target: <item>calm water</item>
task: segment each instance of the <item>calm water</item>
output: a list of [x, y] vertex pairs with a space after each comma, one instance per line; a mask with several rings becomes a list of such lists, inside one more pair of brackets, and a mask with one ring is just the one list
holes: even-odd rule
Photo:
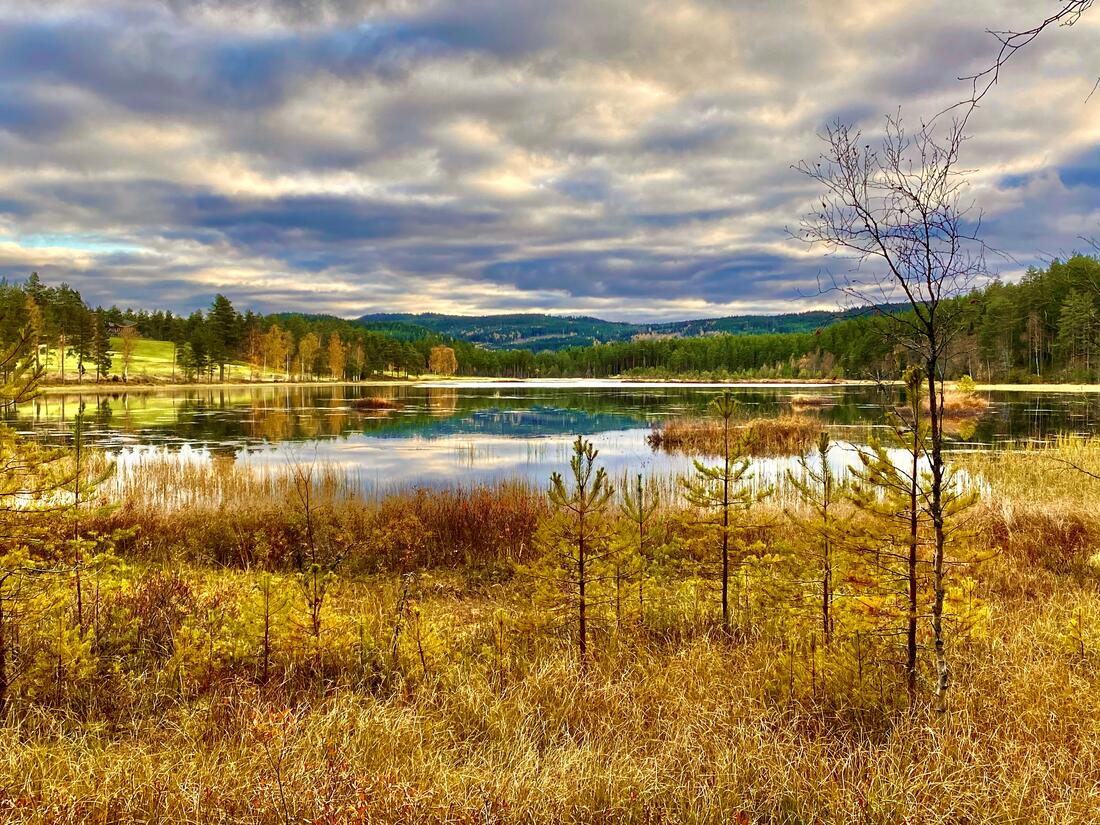
[[[517, 383], [233, 388], [49, 395], [19, 410], [12, 423], [18, 430], [53, 444], [71, 441], [74, 417], [83, 403], [88, 440], [129, 463], [154, 455], [185, 461], [207, 461], [219, 455], [254, 464], [286, 465], [293, 460], [318, 460], [344, 469], [364, 487], [458, 484], [521, 476], [540, 483], [567, 464], [570, 441], [578, 433], [592, 438], [601, 450], [601, 460], [613, 476], [629, 472], [679, 473], [690, 467], [688, 459], [653, 452], [644, 439], [653, 424], [667, 418], [702, 413], [712, 398], [727, 387], [703, 385], [562, 381]], [[953, 446], [960, 449], [980, 449], [1071, 432], [1100, 432], [1100, 396], [1035, 392], [988, 393], [992, 405], [983, 417], [954, 431]], [[825, 395], [829, 404], [803, 413], [822, 418], [836, 440], [859, 443], [866, 439], [869, 425], [881, 424], [886, 407], [899, 401], [894, 391], [869, 387], [742, 385], [730, 388], [751, 415], [768, 416], [790, 411], [792, 395]], [[399, 409], [384, 411], [357, 410], [353, 402], [364, 397], [383, 397], [399, 403]], [[790, 461], [775, 459], [758, 462], [761, 478], [779, 475]]]

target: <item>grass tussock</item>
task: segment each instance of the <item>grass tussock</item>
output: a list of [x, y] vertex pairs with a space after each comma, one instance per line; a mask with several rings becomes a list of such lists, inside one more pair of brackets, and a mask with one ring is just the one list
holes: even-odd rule
[[[731, 436], [735, 443], [740, 443], [747, 454], [757, 456], [780, 455], [797, 455], [811, 449], [822, 429], [820, 421], [797, 415], [783, 415], [775, 418], [759, 418], [731, 427]], [[648, 442], [654, 449], [698, 455], [717, 456], [723, 453], [724, 434], [722, 422], [712, 419], [678, 419], [666, 422], [654, 428], [647, 438]]]
[[823, 394], [795, 394], [790, 397], [789, 402], [791, 406], [795, 411], [804, 410], [819, 409], [831, 406], [835, 404], [835, 400], [832, 396]]
[[[980, 417], [988, 410], [990, 403], [987, 398], [976, 393], [967, 392], [956, 390], [946, 390], [943, 395], [941, 411], [945, 419], [964, 419]], [[921, 402], [926, 413], [929, 409], [929, 403], [926, 395]]]
[[359, 410], [374, 411], [391, 411], [398, 410], [403, 408], [403, 404], [399, 401], [389, 398], [376, 396], [356, 399], [352, 402], [352, 407]]

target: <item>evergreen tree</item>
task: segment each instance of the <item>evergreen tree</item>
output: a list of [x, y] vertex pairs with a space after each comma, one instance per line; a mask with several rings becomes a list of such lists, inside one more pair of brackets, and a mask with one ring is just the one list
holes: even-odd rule
[[969, 626], [984, 609], [973, 595], [973, 582], [965, 574], [966, 567], [980, 561], [974, 550], [970, 525], [964, 514], [978, 499], [977, 493], [965, 487], [951, 470], [946, 473], [941, 490], [942, 526], [945, 541], [941, 552], [938, 548], [934, 525], [929, 426], [922, 418], [921, 388], [924, 375], [914, 368], [905, 374], [907, 401], [905, 416], [890, 414], [886, 431], [889, 447], [905, 455], [903, 463], [896, 460], [881, 439], [874, 437], [869, 447], [857, 450], [861, 466], [853, 470], [851, 499], [863, 517], [849, 530], [856, 556], [849, 573], [858, 603], [863, 607], [867, 629], [888, 642], [898, 636], [905, 637], [904, 668], [910, 704], [915, 705], [919, 687], [921, 626], [927, 627], [933, 653], [934, 691], [939, 709], [943, 709], [949, 680], [946, 655], [948, 618], [953, 618], [961, 629]]
[[70, 340], [70, 353], [76, 360], [76, 367], [78, 374], [78, 379], [82, 381], [87, 369], [87, 364], [94, 363], [95, 344], [96, 332], [93, 314], [82, 303], [73, 308], [73, 323]]
[[813, 569], [811, 578], [819, 588], [817, 602], [820, 606], [820, 615], [822, 638], [827, 646], [832, 641], [835, 625], [835, 612], [833, 606], [835, 596], [837, 559], [840, 542], [836, 511], [843, 498], [845, 485], [838, 481], [830, 465], [829, 455], [833, 445], [828, 434], [823, 432], [819, 437], [814, 464], [804, 455], [799, 460], [800, 473], [787, 470], [788, 482], [811, 514], [807, 517], [788, 511], [795, 524], [800, 527], [806, 542], [805, 546]]
[[97, 383], [100, 379], [109, 377], [112, 362], [110, 343], [110, 336], [107, 321], [106, 314], [101, 308], [94, 313], [94, 327], [92, 347], [92, 358], [95, 366]]
[[701, 512], [702, 519], [697, 523], [707, 537], [716, 537], [720, 550], [721, 607], [723, 627], [730, 628], [730, 569], [738, 565], [741, 553], [747, 548], [740, 536], [743, 526], [739, 522], [739, 515], [768, 495], [768, 490], [754, 490], [749, 460], [745, 455], [744, 440], [733, 433], [732, 422], [739, 403], [726, 391], [712, 402], [712, 410], [721, 419], [723, 437], [722, 465], [709, 466], [698, 459], [694, 460], [695, 477], [683, 480], [686, 500]]
[[1097, 321], [1097, 314], [1094, 302], [1089, 296], [1076, 289], [1069, 293], [1060, 309], [1057, 342], [1071, 368], [1083, 369], [1086, 374], [1090, 373], [1091, 357], [1096, 347]]
[[620, 622], [624, 614], [622, 589], [632, 581], [637, 587], [637, 617], [640, 622], [645, 620], [646, 600], [646, 588], [653, 580], [655, 569], [660, 562], [659, 552], [661, 545], [655, 523], [660, 506], [660, 497], [655, 484], [646, 485], [640, 473], [633, 488], [625, 489], [620, 510], [621, 522], [624, 527], [620, 534], [621, 549], [615, 558], [616, 616]]
[[219, 368], [219, 380], [224, 382], [226, 365], [235, 357], [241, 342], [241, 319], [229, 299], [219, 293], [215, 298], [207, 317], [208, 335], [207, 342], [210, 365]]
[[527, 571], [541, 582], [536, 599], [554, 613], [571, 613], [575, 616], [577, 648], [582, 664], [587, 660], [589, 634], [594, 610], [606, 608], [608, 600], [600, 588], [609, 580], [608, 560], [614, 552], [607, 515], [614, 489], [609, 482], [604, 468], [595, 466], [598, 452], [591, 443], [578, 436], [573, 445], [573, 455], [570, 463], [571, 489], [560, 473], [553, 473], [548, 495], [554, 515], [544, 526], [540, 539], [543, 550], [539, 563]]

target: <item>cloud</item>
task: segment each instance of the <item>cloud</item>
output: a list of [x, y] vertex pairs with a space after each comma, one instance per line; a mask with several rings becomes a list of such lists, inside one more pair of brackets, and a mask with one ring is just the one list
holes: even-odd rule
[[[779, 12], [763, 0], [734, 4], [710, 0], [167, 0], [8, 0], [0, 15], [0, 273], [68, 280], [99, 301], [192, 309], [220, 290], [257, 309], [304, 308], [350, 315], [379, 310], [541, 310], [651, 319], [823, 306], [817, 278], [837, 265], [787, 239], [815, 192], [790, 166], [820, 150], [816, 134], [833, 119], [855, 122], [873, 135], [883, 114], [901, 108], [913, 121], [934, 114], [965, 93], [958, 80], [992, 54], [987, 29], [1029, 22], [1034, 12], [1024, 1], [914, 4], [893, 0], [801, 0]], [[1100, 183], [1100, 128], [1087, 95], [1097, 70], [1092, 56], [1098, 22], [1085, 19], [1077, 28], [1050, 33], [1021, 55], [972, 124], [965, 162], [975, 170], [972, 193], [993, 246], [1005, 250], [1004, 271], [1010, 275], [1055, 250], [1073, 249], [1099, 220], [1094, 192]]]

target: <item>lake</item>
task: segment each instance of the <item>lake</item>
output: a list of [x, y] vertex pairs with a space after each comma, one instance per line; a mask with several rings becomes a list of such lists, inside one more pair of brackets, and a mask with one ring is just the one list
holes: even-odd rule
[[[645, 439], [654, 424], [668, 418], [703, 414], [714, 395], [730, 389], [751, 416], [771, 416], [790, 411], [792, 395], [820, 395], [828, 404], [802, 414], [819, 417], [836, 440], [846, 444], [866, 442], [869, 426], [881, 425], [887, 406], [900, 403], [899, 389], [846, 385], [729, 385], [564, 380], [560, 381], [290, 386], [278, 385], [126, 391], [117, 389], [46, 395], [13, 413], [8, 423], [23, 433], [47, 443], [64, 444], [72, 440], [73, 422], [83, 403], [87, 442], [108, 450], [125, 467], [155, 456], [181, 461], [209, 461], [219, 457], [270, 468], [313, 459], [342, 470], [362, 488], [379, 490], [414, 485], [436, 486], [521, 478], [543, 484], [551, 472], [567, 468], [570, 444], [576, 433], [593, 438], [612, 477], [639, 472], [677, 474], [690, 469], [690, 459], [652, 451]], [[953, 428], [952, 449], [986, 449], [1048, 438], [1063, 432], [1100, 432], [1100, 396], [1039, 391], [991, 391], [989, 411], [977, 420]], [[758, 474], [762, 481], [780, 476], [790, 459], [758, 459]], [[395, 410], [358, 410], [356, 399], [378, 397], [395, 402]]]

